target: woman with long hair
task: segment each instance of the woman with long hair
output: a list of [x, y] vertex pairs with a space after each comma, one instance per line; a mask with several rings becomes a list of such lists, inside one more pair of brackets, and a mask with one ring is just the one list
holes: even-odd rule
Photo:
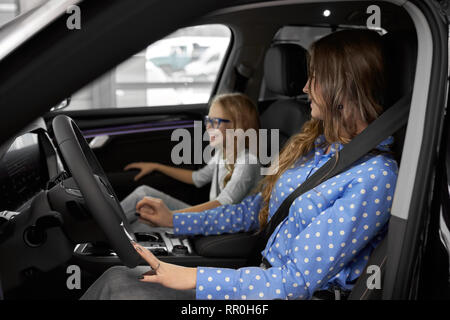
[[[256, 133], [260, 126], [258, 110], [254, 104], [246, 95], [239, 93], [229, 93], [216, 96], [212, 101], [208, 116], [205, 117], [205, 125], [210, 141], [210, 145], [215, 151], [214, 155], [206, 166], [196, 171], [174, 167], [158, 163], [146, 162], [132, 163], [126, 166], [124, 170], [137, 169], [141, 171], [136, 175], [135, 180], [154, 171], [159, 171], [179, 181], [201, 187], [211, 182], [209, 201], [198, 205], [193, 206], [162, 192], [146, 185], [139, 186], [120, 203], [128, 219], [132, 223], [137, 222], [139, 217], [151, 211], [151, 207], [157, 204], [163, 205], [169, 210], [175, 210], [175, 212], [196, 212], [214, 208], [221, 205], [238, 203], [254, 189], [260, 179], [260, 168], [255, 148], [250, 148], [249, 139], [239, 140], [237, 135], [226, 135], [227, 131], [235, 132], [239, 129], [243, 132], [254, 131], [256, 139], [251, 143], [258, 144]], [[147, 220], [140, 219], [142, 223]]]
[[[83, 299], [190, 299], [310, 299], [316, 291], [336, 287], [350, 289], [363, 270], [373, 249], [385, 234], [397, 177], [397, 165], [389, 149], [394, 139], [390, 136], [346, 171], [327, 180], [300, 196], [291, 204], [288, 216], [274, 231], [262, 253], [265, 262], [259, 267], [247, 267], [236, 269], [203, 267], [187, 268], [163, 262], [140, 245], [134, 244], [136, 249], [152, 268], [150, 272], [142, 266], [132, 270], [121, 267], [109, 269], [85, 294]], [[176, 234], [228, 233], [253, 230], [265, 225], [286, 197], [333, 156], [339, 157], [339, 151], [382, 113], [383, 65], [380, 35], [372, 31], [348, 30], [331, 34], [315, 42], [310, 50], [309, 79], [303, 90], [311, 99], [311, 121], [304, 125], [300, 133], [292, 137], [280, 154], [278, 170], [263, 180], [260, 192], [246, 198], [239, 204], [221, 206], [211, 210], [188, 214], [173, 214], [156, 205], [146, 219], [157, 224], [173, 226]]]

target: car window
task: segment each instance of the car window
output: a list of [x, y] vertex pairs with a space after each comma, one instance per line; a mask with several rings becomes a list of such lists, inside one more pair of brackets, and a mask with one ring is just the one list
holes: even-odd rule
[[213, 86], [230, 43], [231, 33], [228, 27], [221, 25], [203, 25], [184, 28], [180, 29], [168, 36], [152, 44], [142, 51], [134, 55], [113, 70], [76, 93], [72, 95], [70, 105], [63, 110], [81, 110], [86, 109], [181, 105], [185, 104], [208, 103]]

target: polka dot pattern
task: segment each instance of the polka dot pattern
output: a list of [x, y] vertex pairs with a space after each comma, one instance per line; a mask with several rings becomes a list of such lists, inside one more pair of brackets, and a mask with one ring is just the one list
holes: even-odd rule
[[[252, 267], [237, 269], [198, 267], [196, 299], [309, 299], [317, 289], [325, 289], [332, 285], [337, 285], [346, 289], [352, 288], [348, 283], [359, 277], [367, 262], [367, 258], [385, 233], [392, 203], [398, 171], [396, 161], [388, 154], [373, 155], [369, 154], [362, 158], [350, 169], [332, 178], [297, 198], [290, 207], [288, 217], [279, 225], [271, 236], [262, 254], [273, 266], [267, 269]], [[228, 205], [197, 213], [190, 213], [191, 218], [184, 214], [176, 214], [173, 223], [177, 234], [213, 234], [228, 233], [258, 229], [258, 213], [261, 207], [261, 194], [246, 197], [240, 204]], [[329, 160], [333, 153], [343, 148], [341, 144], [334, 144], [330, 154], [325, 154], [324, 136], [320, 136], [316, 141], [316, 147], [310, 154], [298, 160], [295, 165], [283, 173], [272, 191], [269, 206], [269, 218], [274, 214], [283, 200], [311, 174]], [[390, 137], [379, 145], [377, 149], [386, 150], [394, 140]], [[194, 217], [199, 223], [193, 222]]]

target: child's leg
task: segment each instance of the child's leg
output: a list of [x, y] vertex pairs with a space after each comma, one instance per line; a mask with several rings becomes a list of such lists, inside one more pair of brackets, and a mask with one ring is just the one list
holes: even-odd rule
[[146, 196], [162, 199], [166, 205], [170, 210], [177, 210], [186, 208], [191, 206], [182, 201], [168, 195], [155, 189], [145, 185], [144, 185], [137, 188], [123, 200], [121, 201], [121, 205], [128, 220], [131, 223], [137, 220], [136, 214], [136, 204]]

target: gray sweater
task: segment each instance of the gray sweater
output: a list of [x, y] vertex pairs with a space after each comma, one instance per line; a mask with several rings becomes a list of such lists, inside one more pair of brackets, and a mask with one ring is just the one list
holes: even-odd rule
[[228, 172], [222, 159], [222, 152], [217, 152], [208, 163], [205, 167], [193, 172], [192, 177], [195, 186], [200, 188], [211, 181], [210, 201], [217, 200], [223, 205], [237, 203], [241, 202], [254, 188], [261, 178], [260, 171], [260, 165], [258, 164], [257, 157], [251, 153], [247, 149], [237, 157], [232, 176], [224, 188], [224, 179]]

